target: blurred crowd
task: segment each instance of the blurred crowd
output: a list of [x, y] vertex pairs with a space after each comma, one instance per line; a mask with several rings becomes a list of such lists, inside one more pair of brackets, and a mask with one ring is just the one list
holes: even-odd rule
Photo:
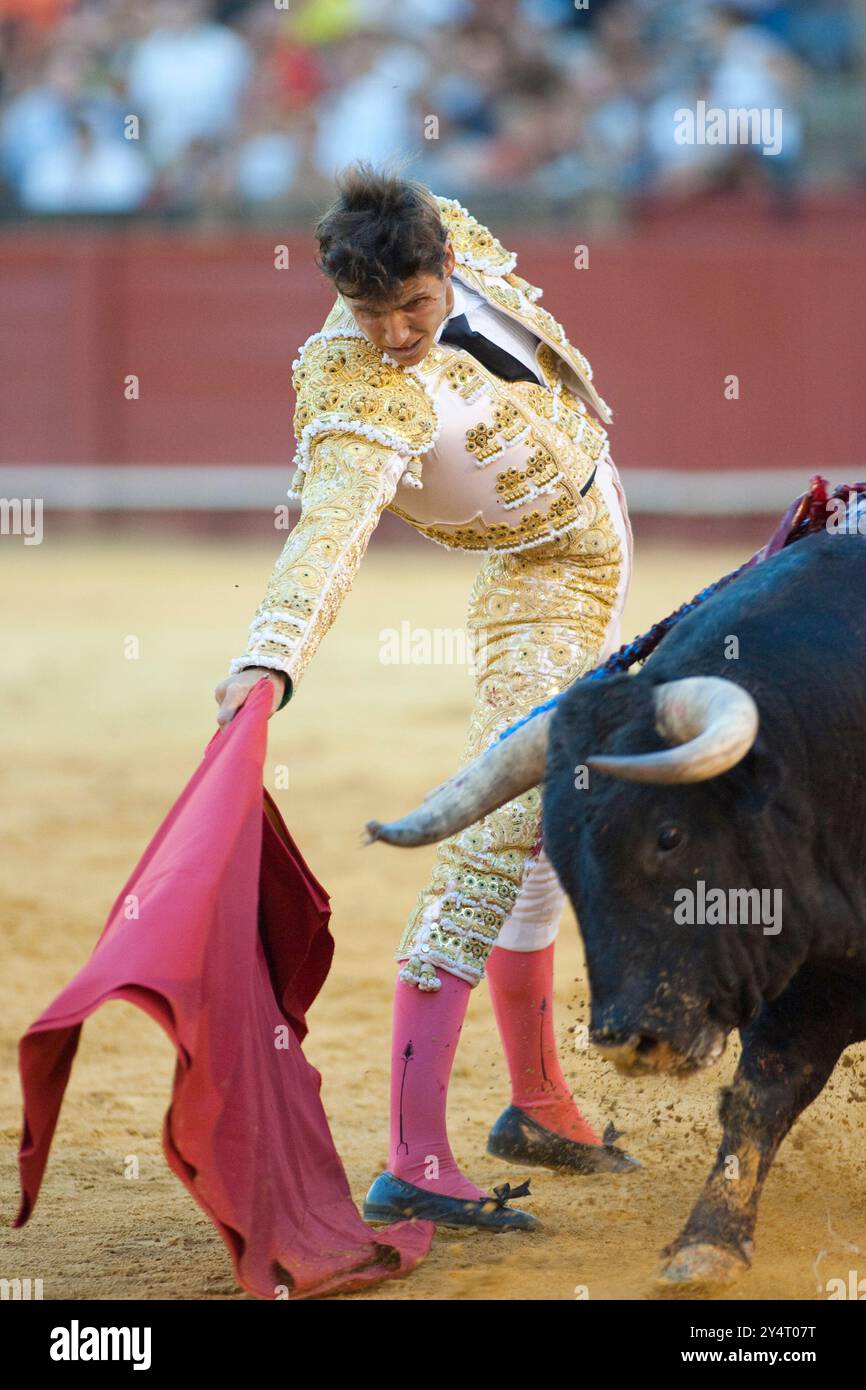
[[[356, 157], [395, 162], [437, 189], [474, 204], [485, 195], [526, 200], [524, 206], [567, 207], [592, 196], [624, 205], [645, 196], [687, 197], [710, 187], [850, 188], [865, 182], [862, 9], [849, 0], [577, 0], [147, 0], [0, 0], [0, 211], [2, 215], [99, 214], [235, 217], [307, 210], [328, 194], [335, 169]], [[749, 145], [679, 144], [674, 137], [676, 110], [706, 106], [782, 109], [785, 117], [782, 149], [772, 157]]]

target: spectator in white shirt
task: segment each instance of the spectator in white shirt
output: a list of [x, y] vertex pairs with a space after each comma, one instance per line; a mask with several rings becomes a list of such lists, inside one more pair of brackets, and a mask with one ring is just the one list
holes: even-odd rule
[[180, 157], [192, 142], [230, 136], [237, 124], [239, 107], [252, 75], [253, 63], [248, 44], [234, 29], [206, 20], [202, 0], [163, 0], [158, 9], [158, 26], [133, 48], [128, 71], [128, 86], [131, 109], [146, 125], [146, 138], [150, 154], [158, 165], [167, 165]]
[[19, 187], [21, 206], [29, 212], [45, 214], [79, 213], [96, 214], [116, 214], [137, 211], [145, 201], [151, 186], [151, 174], [138, 147], [122, 138], [110, 139], [96, 133], [88, 121], [78, 118], [70, 137], [39, 152], [26, 164]]

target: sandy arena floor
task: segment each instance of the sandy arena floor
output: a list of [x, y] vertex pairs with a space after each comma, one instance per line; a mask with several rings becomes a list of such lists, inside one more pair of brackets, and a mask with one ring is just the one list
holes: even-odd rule
[[[0, 681], [8, 735], [0, 772], [2, 832], [2, 1196], [7, 1221], [16, 1211], [20, 1100], [16, 1064], [16, 1039], [87, 957], [116, 893], [190, 773], [213, 729], [212, 687], [239, 650], [272, 560], [267, 542], [187, 544], [149, 539], [51, 540], [36, 548], [5, 538], [0, 554], [4, 663]], [[460, 626], [475, 563], [432, 546], [405, 551], [374, 546], [338, 621], [308, 671], [297, 699], [272, 722], [269, 765], [288, 764], [291, 787], [274, 793], [311, 867], [332, 894], [336, 964], [312, 1015], [308, 1054], [324, 1075], [324, 1103], [357, 1199], [384, 1164], [392, 951], [414, 896], [426, 880], [434, 852], [359, 846], [364, 820], [398, 814], [452, 769], [468, 716], [472, 683], [464, 666], [381, 666], [378, 633], [405, 620], [431, 628]], [[709, 1073], [689, 1082], [626, 1081], [572, 1041], [587, 1006], [581, 950], [570, 909], [563, 923], [558, 954], [557, 1023], [566, 1072], [587, 1113], [599, 1128], [612, 1118], [644, 1168], [634, 1176], [574, 1179], [535, 1171], [532, 1207], [546, 1223], [537, 1239], [440, 1232], [429, 1258], [410, 1278], [357, 1295], [373, 1299], [572, 1299], [579, 1284], [595, 1299], [651, 1298], [659, 1248], [677, 1232], [708, 1169], [717, 1144], [716, 1091], [735, 1068], [735, 1048]], [[0, 1277], [43, 1278], [45, 1298], [237, 1298], [228, 1255], [212, 1227], [164, 1164], [159, 1135], [174, 1068], [170, 1047], [159, 1029], [131, 1006], [113, 1002], [86, 1025], [37, 1210], [28, 1228], [0, 1233]], [[815, 1299], [828, 1279], [866, 1268], [866, 1235], [866, 1049], [856, 1048], [788, 1140], [769, 1178], [759, 1220], [755, 1263], [732, 1297]], [[506, 1072], [484, 986], [473, 998], [451, 1090], [451, 1137], [462, 1165], [478, 1182], [519, 1181], [522, 1173], [484, 1155], [487, 1129], [508, 1101]], [[651, 544], [640, 548], [626, 635], [642, 629], [748, 553], [712, 545], [686, 550]], [[141, 1162], [139, 1181], [124, 1178], [124, 1159], [134, 1153]], [[141, 642], [138, 660], [125, 659], [124, 644], [131, 635]]]

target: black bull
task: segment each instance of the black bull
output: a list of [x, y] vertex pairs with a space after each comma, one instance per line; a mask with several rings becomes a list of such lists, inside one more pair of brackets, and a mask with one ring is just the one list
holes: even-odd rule
[[[686, 1073], [717, 1059], [730, 1032], [739, 1028], [743, 1052], [733, 1081], [721, 1094], [722, 1137], [714, 1167], [682, 1232], [667, 1249], [664, 1279], [673, 1286], [726, 1284], [750, 1263], [759, 1195], [776, 1152], [796, 1119], [822, 1090], [843, 1050], [866, 1037], [866, 610], [866, 538], [824, 534], [801, 540], [733, 582], [677, 624], [637, 674], [576, 683], [561, 697], [525, 766], [505, 767], [501, 755], [516, 733], [432, 793], [415, 813], [389, 825], [370, 822], [369, 836], [412, 845], [443, 837], [542, 779], [544, 844], [581, 924], [592, 999], [591, 1038], [623, 1071]], [[717, 721], [701, 739], [701, 719], [666, 717], [659, 700], [694, 689], [737, 696], [755, 715], [746, 737]], [[686, 890], [717, 907], [689, 923]], [[728, 743], [720, 771], [697, 754]]]

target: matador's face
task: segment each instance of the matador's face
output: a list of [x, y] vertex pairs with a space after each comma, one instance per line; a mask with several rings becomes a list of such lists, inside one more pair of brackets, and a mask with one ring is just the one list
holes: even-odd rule
[[438, 329], [453, 307], [451, 276], [456, 261], [450, 239], [446, 245], [442, 276], [420, 274], [403, 282], [398, 294], [383, 302], [372, 302], [344, 297], [356, 323], [368, 339], [402, 366], [414, 366], [422, 361], [431, 347]]

